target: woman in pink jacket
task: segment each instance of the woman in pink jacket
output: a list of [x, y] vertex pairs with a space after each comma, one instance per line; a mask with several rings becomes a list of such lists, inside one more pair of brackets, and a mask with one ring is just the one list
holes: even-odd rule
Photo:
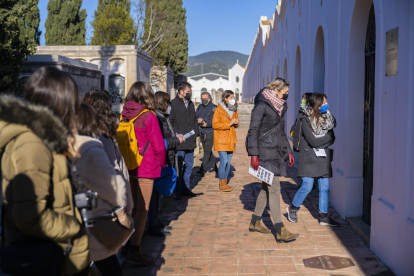
[[[135, 132], [138, 144], [140, 154], [142, 155], [145, 146], [149, 140], [148, 147], [143, 157], [141, 164], [137, 169], [129, 171], [131, 188], [134, 201], [134, 207], [132, 213], [135, 224], [135, 233], [130, 237], [130, 242], [125, 249], [128, 250], [126, 261], [139, 265], [152, 265], [155, 261], [146, 259], [142, 252], [140, 244], [145, 225], [154, 183], [153, 179], [161, 176], [161, 170], [165, 165], [166, 154], [165, 145], [156, 115], [152, 112], [145, 112], [134, 121]], [[130, 120], [138, 116], [144, 109], [148, 109], [152, 111], [155, 109], [154, 95], [153, 91], [148, 83], [140, 82], [135, 82], [132, 86], [128, 94], [125, 99], [125, 104], [123, 108], [122, 115], [123, 119]]]

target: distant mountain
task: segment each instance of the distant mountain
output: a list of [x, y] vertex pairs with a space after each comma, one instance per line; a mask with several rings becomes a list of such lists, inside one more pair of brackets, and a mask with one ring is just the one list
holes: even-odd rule
[[192, 76], [210, 72], [224, 75], [228, 75], [228, 70], [235, 65], [238, 59], [240, 65], [245, 66], [247, 62], [249, 56], [237, 52], [231, 51], [211, 51], [195, 56], [188, 56], [187, 71], [183, 74], [187, 76]]

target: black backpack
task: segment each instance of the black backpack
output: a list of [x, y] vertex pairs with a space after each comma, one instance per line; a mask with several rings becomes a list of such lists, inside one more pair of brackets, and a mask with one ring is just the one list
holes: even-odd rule
[[302, 134], [302, 130], [301, 125], [302, 127], [301, 117], [299, 114], [296, 118], [295, 122], [292, 126], [290, 132], [290, 134], [293, 139], [293, 149], [295, 152], [299, 152], [300, 146], [300, 142]]

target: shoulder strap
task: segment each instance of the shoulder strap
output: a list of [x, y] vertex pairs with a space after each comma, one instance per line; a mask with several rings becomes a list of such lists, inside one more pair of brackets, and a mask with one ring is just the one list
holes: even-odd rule
[[122, 115], [120, 117], [120, 121], [129, 122], [133, 121], [131, 122], [134, 123], [136, 119], [142, 115], [143, 114], [147, 112], [151, 112], [155, 114], [154, 112], [149, 110], [150, 109], [144, 109], [144, 110], [140, 112], [137, 116], [130, 120], [123, 120]]

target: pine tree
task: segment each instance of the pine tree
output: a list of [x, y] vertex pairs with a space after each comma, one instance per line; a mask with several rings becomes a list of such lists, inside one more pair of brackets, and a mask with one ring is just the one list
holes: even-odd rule
[[39, 23], [39, 19], [38, 0], [4, 0], [0, 2], [0, 92], [15, 92], [18, 88], [18, 78], [21, 71], [21, 66], [24, 59], [29, 55], [33, 55], [36, 51], [36, 47], [39, 41], [40, 32], [38, 31]]
[[93, 45], [103, 45], [107, 46], [114, 45], [129, 45], [134, 44], [136, 31], [135, 29], [134, 22], [130, 15], [130, 1], [128, 0], [119, 1], [113, 0], [99, 0], [98, 7], [96, 11], [94, 21], [90, 23], [94, 29], [94, 33], [90, 43]]
[[[159, 14], [158, 18], [161, 20], [167, 20], [170, 26], [170, 30], [168, 34], [160, 43], [155, 50], [151, 52], [152, 57], [157, 64], [172, 68], [175, 74], [176, 75], [187, 70], [188, 44], [188, 37], [186, 29], [186, 10], [183, 6], [183, 0], [147, 0], [147, 9], [152, 5], [156, 6], [157, 13]], [[149, 29], [148, 11], [146, 14], [146, 19], [145, 28]], [[162, 26], [161, 21], [154, 25], [157, 26]], [[158, 33], [154, 29], [150, 34]], [[146, 29], [145, 36], [149, 35]]]
[[86, 26], [85, 28], [86, 13], [86, 9], [80, 10], [82, 4], [82, 0], [49, 0], [47, 8], [48, 8], [48, 16], [45, 23], [46, 32], [45, 35], [46, 45], [86, 45], [85, 40]]

